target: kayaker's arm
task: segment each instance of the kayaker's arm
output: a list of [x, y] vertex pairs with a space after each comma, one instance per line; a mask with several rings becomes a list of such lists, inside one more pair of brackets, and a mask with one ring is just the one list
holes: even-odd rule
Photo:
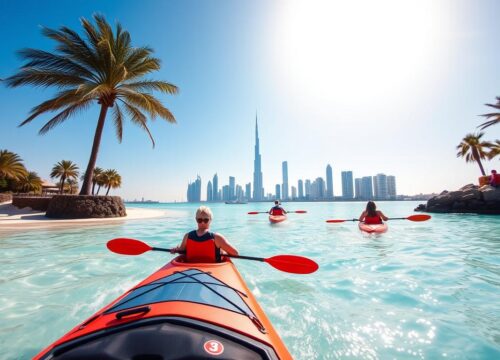
[[387, 221], [389, 218], [384, 215], [381, 211], [377, 211], [378, 213], [378, 214], [383, 221]]
[[185, 251], [187, 242], [188, 234], [187, 232], [184, 236], [182, 241], [180, 245], [176, 247], [172, 248], [170, 252], [173, 253], [177, 253]]
[[358, 221], [362, 222], [366, 216], [366, 211], [363, 211], [360, 216], [358, 220]]
[[220, 234], [216, 233], [215, 236], [215, 240], [216, 246], [228, 253], [226, 254], [233, 255], [237, 255], [239, 254], [237, 250]]

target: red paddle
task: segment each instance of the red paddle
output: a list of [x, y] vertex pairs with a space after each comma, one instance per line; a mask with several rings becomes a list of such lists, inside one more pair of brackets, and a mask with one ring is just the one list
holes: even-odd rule
[[[304, 210], [298, 210], [296, 211], [287, 211], [287, 215], [289, 213], [297, 213], [301, 214], [306, 213], [308, 212]], [[267, 214], [270, 212], [260, 212], [254, 211], [252, 212], [248, 212], [249, 215], [261, 214], [262, 213]]]
[[[394, 218], [390, 218], [387, 220], [408, 220], [417, 222], [429, 220], [432, 217], [429, 215], [423, 214], [419, 214], [417, 215], [413, 215], [406, 217]], [[326, 220], [327, 223], [339, 223], [349, 221], [360, 221], [357, 219], [348, 219], [344, 220], [336, 219], [332, 219], [330, 220]]]
[[[312, 260], [305, 257], [293, 255], [279, 255], [268, 258], [263, 258], [237, 255], [224, 255], [232, 258], [236, 258], [250, 260], [265, 262], [277, 269], [285, 272], [299, 274], [307, 274], [315, 272], [319, 267], [317, 263]], [[107, 247], [110, 251], [120, 254], [127, 255], [139, 255], [148, 251], [161, 251], [170, 252], [171, 249], [152, 247], [145, 243], [139, 240], [127, 238], [117, 238], [109, 241], [108, 240]]]

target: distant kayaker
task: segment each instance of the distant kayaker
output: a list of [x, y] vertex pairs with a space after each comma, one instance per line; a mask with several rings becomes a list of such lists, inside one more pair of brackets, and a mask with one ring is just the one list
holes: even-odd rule
[[197, 222], [198, 229], [185, 234], [183, 239], [180, 245], [172, 249], [171, 252], [174, 253], [182, 251], [186, 252], [185, 257], [187, 262], [212, 263], [221, 261], [221, 255], [227, 254], [232, 255], [238, 255], [238, 251], [227, 241], [223, 235], [212, 232], [209, 230], [213, 215], [211, 209], [205, 206], [202, 206], [197, 209], [195, 218]]
[[495, 187], [499, 187], [500, 185], [500, 175], [499, 173], [498, 175], [496, 170], [491, 170], [491, 173], [489, 181], [489, 185]]
[[287, 213], [280, 205], [279, 199], [274, 201], [274, 206], [270, 209], [269, 214], [272, 215], [283, 215]]
[[387, 221], [388, 219], [382, 212], [376, 209], [376, 204], [372, 201], [368, 201], [366, 208], [361, 214], [359, 218], [359, 222], [363, 222], [366, 224], [381, 224], [384, 222], [382, 221]]

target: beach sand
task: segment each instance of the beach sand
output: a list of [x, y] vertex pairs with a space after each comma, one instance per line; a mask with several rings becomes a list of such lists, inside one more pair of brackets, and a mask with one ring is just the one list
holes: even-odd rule
[[146, 219], [164, 217], [171, 215], [169, 211], [162, 210], [126, 207], [127, 217], [105, 218], [75, 219], [55, 219], [46, 217], [44, 212], [42, 212], [28, 208], [18, 209], [9, 202], [5, 203], [0, 203], [0, 230], [20, 230], [38, 228], [74, 226], [76, 225], [80, 226], [121, 222], [132, 220]]

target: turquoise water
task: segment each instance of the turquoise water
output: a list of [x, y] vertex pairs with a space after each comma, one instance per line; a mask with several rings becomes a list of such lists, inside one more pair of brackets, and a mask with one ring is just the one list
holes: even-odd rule
[[[290, 210], [307, 210], [308, 214], [291, 214], [285, 223], [270, 226], [265, 215], [245, 215], [249, 211], [265, 211], [271, 204], [214, 205], [213, 230], [224, 234], [245, 255], [268, 257], [279, 254], [296, 254], [310, 257], [319, 263], [320, 269], [313, 275], [294, 275], [281, 272], [264, 263], [234, 260], [242, 275], [296, 359], [437, 359], [500, 359], [500, 217], [491, 216], [435, 214], [430, 221], [418, 223], [404, 220], [392, 220], [387, 234], [371, 236], [361, 235], [354, 223], [326, 224], [325, 219], [357, 217], [365, 204], [359, 203], [302, 203], [284, 204]], [[37, 230], [0, 234], [0, 359], [24, 359], [29, 358], [171, 259], [169, 254], [151, 252], [135, 257], [120, 256], [106, 251], [105, 242], [113, 237], [134, 237], [155, 246], [171, 247], [177, 244], [185, 232], [194, 228], [195, 204], [150, 204], [142, 207], [176, 210], [166, 218], [130, 221], [121, 224], [53, 230]], [[379, 206], [389, 217], [413, 215], [414, 202], [379, 202]]]

